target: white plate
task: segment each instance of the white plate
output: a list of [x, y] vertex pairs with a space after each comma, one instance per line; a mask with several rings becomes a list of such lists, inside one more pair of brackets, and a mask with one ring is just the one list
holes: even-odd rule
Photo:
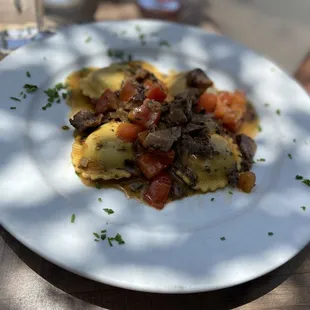
[[[310, 241], [310, 188], [294, 177], [298, 174], [310, 178], [310, 100], [302, 88], [274, 64], [224, 37], [213, 35], [198, 29], [175, 24], [150, 21], [130, 21], [126, 22], [112, 22], [71, 27], [46, 40], [21, 48], [0, 63], [1, 125], [1, 150], [0, 199], [1, 221], [4, 227], [25, 245], [50, 261], [73, 272], [98, 281], [126, 288], [155, 292], [196, 292], [223, 288], [247, 281], [269, 272], [287, 261], [303, 248]], [[76, 176], [70, 160], [73, 130], [63, 131], [60, 126], [68, 124], [68, 108], [64, 102], [44, 111], [40, 108], [47, 103], [47, 98], [43, 91], [61, 81], [72, 71], [89, 65], [104, 66], [112, 62], [107, 55], [107, 48], [121, 48], [133, 54], [135, 59], [147, 60], [166, 71], [170, 69], [183, 70], [198, 67], [205, 69], [218, 86], [225, 89], [243, 88], [254, 103], [261, 118], [262, 131], [257, 137], [258, 149], [256, 158], [265, 158], [266, 162], [258, 162], [253, 166], [257, 177], [257, 185], [253, 193], [249, 195], [234, 191], [232, 196], [227, 189], [211, 194], [196, 196], [169, 204], [161, 212], [132, 200], [127, 200], [122, 192], [115, 190], [101, 190], [85, 187]], [[107, 242], [94, 242], [93, 233], [107, 228], [110, 235], [121, 234], [127, 244], [110, 247]], [[41, 89], [21, 102], [10, 101], [10, 96], [18, 96], [25, 83], [37, 84]], [[140, 25], [147, 44], [142, 47], [136, 25]], [[169, 40], [171, 47], [160, 46], [159, 40]], [[114, 215], [108, 215], [102, 209], [108, 207], [114, 209]], [[69, 221], [73, 212], [77, 215], [74, 225]], [[26, 77], [26, 71], [31, 72], [31, 78]], [[17, 110], [10, 110], [10, 106], [16, 106]], [[275, 112], [280, 108], [280, 116]], [[304, 212], [301, 206], [308, 207]]]

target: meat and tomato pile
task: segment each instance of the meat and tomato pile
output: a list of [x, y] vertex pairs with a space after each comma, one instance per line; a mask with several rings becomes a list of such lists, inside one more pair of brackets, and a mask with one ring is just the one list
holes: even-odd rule
[[250, 171], [256, 149], [255, 141], [242, 129], [248, 124], [253, 124], [257, 118], [254, 109], [242, 91], [229, 92], [217, 90], [213, 83], [203, 70], [197, 68], [187, 72], [175, 73], [164, 75], [148, 63], [136, 61], [127, 63], [113, 64], [106, 68], [85, 70], [73, 74], [68, 79], [72, 94], [68, 100], [74, 112], [70, 122], [76, 130], [75, 140], [72, 151], [72, 161], [76, 171], [83, 180], [100, 187], [106, 185], [119, 187], [125, 190], [128, 196], [137, 198], [158, 209], [162, 209], [169, 200], [179, 199], [193, 194], [210, 192], [228, 186], [237, 187], [246, 193], [250, 192], [255, 184], [255, 174]]

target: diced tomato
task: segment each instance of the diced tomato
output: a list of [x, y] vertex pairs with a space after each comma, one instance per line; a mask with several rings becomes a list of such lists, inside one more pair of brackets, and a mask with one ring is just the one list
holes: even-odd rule
[[167, 167], [172, 164], [173, 161], [175, 156], [175, 151], [171, 150], [167, 152], [158, 151], [154, 151], [142, 154], [137, 157], [137, 162], [140, 168], [143, 173], [148, 179], [152, 178], [158, 174]]
[[158, 150], [150, 150], [150, 153], [158, 157], [161, 163], [165, 165], [165, 167], [167, 167], [172, 164], [173, 160], [174, 162], [175, 155], [175, 151], [171, 149], [167, 152], [162, 151]]
[[217, 105], [218, 99], [216, 95], [214, 94], [208, 93], [204, 93], [200, 96], [199, 100], [198, 105], [202, 108], [207, 112], [211, 113], [214, 112], [215, 109]]
[[155, 156], [150, 153], [146, 153], [142, 154], [137, 157], [137, 161], [138, 165], [145, 176], [149, 179], [160, 173], [165, 167], [165, 166], [160, 160], [157, 156]]
[[230, 92], [226, 91], [221, 91], [218, 96], [220, 101], [221, 101], [221, 103], [225, 105], [226, 106], [227, 106], [231, 105], [232, 101], [232, 94]]
[[155, 100], [159, 102], [163, 102], [166, 99], [167, 95], [164, 91], [162, 87], [159, 83], [153, 83], [150, 87], [146, 92], [145, 94], [146, 98]]
[[119, 97], [120, 101], [124, 102], [128, 102], [137, 92], [136, 86], [132, 80], [127, 80], [123, 86], [120, 92], [120, 93]]
[[137, 139], [138, 133], [144, 130], [144, 129], [141, 125], [128, 123], [122, 123], [118, 126], [116, 134], [120, 139], [127, 142], [131, 142]]
[[114, 92], [109, 89], [106, 89], [101, 96], [95, 103], [95, 111], [98, 113], [104, 113], [108, 110], [113, 110], [117, 109], [117, 98]]
[[133, 122], [141, 125], [145, 127], [145, 128], [149, 128], [153, 125], [159, 124], [158, 123], [160, 118], [161, 112], [161, 104], [155, 101], [150, 100], [146, 99], [141, 106], [134, 109], [129, 113], [128, 118]]
[[159, 175], [154, 178], [145, 193], [143, 197], [146, 202], [157, 209], [162, 209], [167, 201], [171, 189], [172, 181], [171, 176], [166, 172], [161, 172]]

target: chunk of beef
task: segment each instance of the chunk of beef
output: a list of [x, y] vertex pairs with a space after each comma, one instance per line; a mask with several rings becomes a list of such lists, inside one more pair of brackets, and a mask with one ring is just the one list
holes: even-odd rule
[[239, 179], [239, 173], [236, 165], [235, 164], [232, 168], [228, 169], [227, 173], [228, 183], [230, 185], [234, 187], [236, 187], [238, 183]]
[[236, 136], [236, 141], [238, 145], [242, 155], [242, 169], [243, 171], [247, 171], [251, 169], [253, 161], [253, 158], [256, 152], [257, 146], [254, 140], [248, 136], [244, 134], [240, 134]]
[[200, 93], [199, 91], [193, 89], [189, 89], [180, 94], [176, 96], [174, 100], [170, 103], [168, 112], [164, 117], [165, 121], [171, 125], [172, 126], [184, 124], [189, 121], [190, 121], [192, 114], [192, 105], [196, 103], [199, 97]]
[[116, 110], [118, 107], [118, 99], [116, 93], [110, 90], [111, 89], [106, 89], [101, 96], [96, 102], [95, 100], [95, 107], [96, 113], [104, 113], [108, 110]]
[[137, 82], [141, 83], [145, 81], [144, 80], [148, 79], [154, 82], [158, 80], [157, 79], [154, 74], [145, 69], [141, 68], [138, 68], [135, 73], [134, 78]]
[[135, 160], [130, 160], [126, 159], [124, 162], [124, 166], [125, 170], [134, 176], [138, 176], [141, 175], [141, 171], [137, 165]]
[[197, 177], [193, 171], [187, 167], [184, 166], [179, 163], [175, 162], [171, 167], [171, 173], [174, 177], [175, 178], [179, 178], [188, 185], [188, 186], [193, 187], [195, 186], [197, 181]]
[[87, 110], [82, 110], [75, 114], [72, 119], [69, 119], [71, 125], [74, 127], [80, 132], [84, 131], [89, 128], [94, 128], [99, 127], [103, 122], [103, 118], [104, 120], [103, 114], [97, 114], [91, 111]]
[[202, 156], [205, 158], [212, 158], [214, 154], [214, 148], [210, 142], [210, 137], [206, 135], [195, 137], [185, 134], [182, 135], [181, 145], [181, 149], [183, 150], [187, 150], [189, 154], [198, 155], [198, 156]]
[[168, 129], [151, 132], [147, 135], [143, 142], [143, 146], [146, 148], [151, 148], [158, 149], [162, 151], [166, 152], [170, 150], [174, 142], [178, 140], [180, 138], [181, 134], [181, 128], [179, 127], [173, 127]]
[[209, 87], [213, 85], [213, 83], [210, 79], [205, 73], [204, 71], [198, 68], [197, 68], [188, 72], [186, 76], [187, 83], [188, 87], [191, 87], [200, 89], [205, 90]]

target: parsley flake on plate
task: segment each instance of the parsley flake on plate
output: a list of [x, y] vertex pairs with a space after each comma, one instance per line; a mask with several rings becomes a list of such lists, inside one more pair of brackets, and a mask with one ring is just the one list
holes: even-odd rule
[[21, 100], [18, 98], [14, 97], [10, 97], [10, 99], [16, 101], [20, 102]]
[[303, 178], [304, 177], [300, 175], [296, 175], [295, 178], [297, 180], [302, 180]]
[[305, 179], [301, 182], [310, 187], [310, 179]]
[[29, 84], [25, 84], [23, 87], [27, 93], [31, 93], [35, 92], [38, 88], [38, 87], [37, 85]]
[[281, 113], [280, 109], [277, 109], [276, 112], [278, 115], [281, 115]]
[[75, 221], [76, 216], [77, 215], [73, 214], [71, 216], [71, 223], [74, 223]]
[[289, 153], [288, 152], [288, 156], [291, 160], [292, 159], [292, 155]]
[[112, 209], [108, 208], [104, 208], [103, 210], [109, 215], [113, 214], [114, 212]]
[[170, 43], [166, 40], [161, 40], [159, 43], [160, 46], [163, 46], [170, 47]]
[[100, 237], [98, 233], [94, 232], [93, 231], [93, 235], [97, 238], [99, 239]]
[[306, 206], [301, 206], [300, 208], [304, 211], [306, 211], [307, 207], [306, 209]]
[[29, 79], [31, 76], [29, 71], [27, 71], [26, 74], [26, 75]]
[[220, 239], [221, 241], [225, 241], [227, 239], [225, 237], [221, 237]]
[[268, 232], [268, 236], [273, 236], [273, 232]]
[[98, 201], [101, 202], [102, 202], [102, 198], [98, 198]]
[[17, 108], [13, 106], [9, 108], [12, 110], [15, 110]]
[[211, 198], [211, 201], [214, 201], [215, 199], [216, 198]]
[[70, 127], [66, 125], [63, 125], [61, 128], [66, 131], [71, 129], [70, 128]]

